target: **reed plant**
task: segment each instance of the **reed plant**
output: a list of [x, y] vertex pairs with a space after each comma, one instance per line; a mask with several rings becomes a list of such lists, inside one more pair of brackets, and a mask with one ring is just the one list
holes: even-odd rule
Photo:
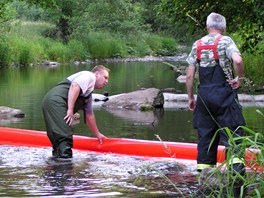
[[[234, 189], [238, 189], [240, 191], [236, 191], [241, 195], [236, 195], [236, 197], [249, 197], [260, 198], [264, 197], [264, 136], [263, 131], [253, 131], [250, 127], [246, 126], [239, 126], [236, 130], [241, 128], [245, 131], [245, 136], [238, 136], [234, 137], [233, 134], [236, 131], [232, 131], [227, 127], [218, 129], [212, 139], [211, 144], [213, 143], [218, 133], [223, 132], [223, 130], [228, 137], [230, 147], [225, 148], [224, 151], [226, 154], [224, 162], [218, 164], [217, 168], [208, 168], [204, 169], [201, 173], [197, 175], [199, 183], [197, 190], [190, 195], [190, 197], [201, 198], [205, 197], [209, 197], [224, 198], [222, 197], [230, 198], [234, 198]], [[232, 163], [234, 156], [242, 156], [245, 155], [245, 164], [247, 168], [245, 176], [241, 175], [233, 169], [233, 165]], [[157, 134], [156, 138], [163, 143], [165, 152], [169, 154], [173, 158], [175, 157], [167, 146]], [[262, 121], [264, 118], [264, 114], [258, 107], [256, 110], [257, 115], [261, 117]], [[176, 192], [180, 190], [177, 185], [170, 181], [171, 185], [175, 188]], [[238, 145], [235, 143], [240, 140], [242, 143]], [[162, 176], [167, 180], [170, 180], [164, 175]], [[210, 144], [209, 150], [211, 146]]]
[[244, 53], [243, 56], [244, 63], [245, 67], [244, 66], [245, 72], [245, 76], [247, 76], [250, 80], [259, 85], [262, 85], [263, 87], [264, 80], [263, 82], [264, 76], [264, 69], [263, 64], [264, 66], [264, 61], [262, 55], [260, 54], [254, 54]]
[[158, 35], [153, 35], [149, 34], [151, 35], [146, 35], [146, 44], [149, 46], [153, 53], [153, 55], [160, 56], [169, 56], [174, 55], [178, 52], [177, 47], [178, 46], [176, 40], [170, 37], [162, 37]]
[[11, 60], [15, 65], [23, 66], [27, 66], [34, 62], [34, 56], [33, 52], [32, 47], [34, 44], [34, 43], [27, 39], [18, 37], [19, 36], [14, 36], [12, 37], [13, 38], [9, 37], [9, 44]]
[[122, 57], [126, 55], [126, 48], [124, 44], [118, 36], [114, 36], [111, 34], [107, 32], [96, 32], [90, 31], [89, 33], [83, 34], [79, 33], [74, 35], [73, 38], [76, 40], [80, 41], [83, 45], [86, 51], [85, 52], [90, 54], [91, 58], [101, 58], [118, 57]]
[[68, 49], [68, 54], [65, 56], [69, 57], [70, 60], [83, 61], [88, 59], [92, 57], [91, 56], [90, 53], [86, 50], [85, 46], [80, 41], [73, 39], [71, 40], [67, 43], [67, 46], [69, 50]]
[[[257, 132], [253, 130], [246, 126], [240, 126], [235, 130], [241, 128], [245, 131], [245, 136], [239, 137], [234, 137], [233, 134], [236, 131], [232, 131], [228, 128], [222, 128], [218, 130], [212, 140], [212, 143], [220, 131], [224, 131], [229, 138], [229, 142], [230, 147], [225, 148], [226, 158], [224, 162], [219, 165], [216, 169], [210, 170], [206, 170], [201, 173], [200, 180], [202, 181], [202, 185], [195, 197], [203, 197], [207, 196], [212, 197], [234, 197], [233, 191], [235, 188], [240, 189], [239, 193], [240, 193], [239, 197], [244, 197], [246, 196], [260, 198], [264, 196], [264, 171], [263, 173], [264, 165], [264, 136], [263, 132]], [[246, 175], [242, 176], [237, 172], [233, 168], [232, 160], [234, 156], [240, 156], [245, 154], [245, 164], [247, 167]], [[259, 108], [255, 111], [264, 119], [264, 115]], [[242, 144], [237, 145], [236, 142], [241, 140]], [[237, 187], [239, 182], [239, 188]]]
[[130, 35], [126, 35], [126, 37], [123, 37], [123, 39], [127, 47], [127, 52], [129, 56], [136, 57], [142, 57], [148, 55], [152, 55], [152, 51], [149, 45], [146, 44], [145, 35], [143, 34], [128, 34]]
[[3, 67], [7, 66], [11, 63], [10, 50], [8, 43], [7, 44], [6, 40], [2, 39], [0, 39], [0, 68]]

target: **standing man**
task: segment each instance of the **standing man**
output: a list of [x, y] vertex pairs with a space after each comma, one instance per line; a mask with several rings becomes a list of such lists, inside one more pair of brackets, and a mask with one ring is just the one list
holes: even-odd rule
[[[198, 145], [197, 170], [200, 171], [207, 167], [214, 167], [217, 162], [217, 149], [220, 139], [225, 147], [230, 147], [228, 142], [229, 138], [225, 130], [223, 129], [217, 132], [217, 130], [226, 127], [231, 129], [233, 138], [243, 136], [243, 130], [239, 126], [245, 125], [241, 107], [238, 101], [236, 90], [240, 87], [243, 74], [243, 62], [239, 51], [235, 43], [230, 37], [222, 35], [226, 28], [226, 21], [224, 16], [216, 13], [211, 13], [207, 18], [206, 23], [208, 34], [193, 44], [192, 49], [187, 59], [189, 66], [187, 72], [186, 85], [189, 102], [188, 100], [189, 110], [194, 111], [193, 124], [198, 131]], [[243, 154], [238, 147], [232, 157], [230, 164], [234, 170], [242, 175], [246, 174], [245, 173]], [[199, 73], [199, 83], [196, 102], [193, 91], [196, 66], [198, 66]], [[241, 140], [234, 141], [239, 147]], [[212, 137], [217, 133], [215, 140]], [[210, 146], [211, 141], [213, 141], [212, 145]], [[233, 73], [235, 71], [235, 77]]]
[[94, 67], [91, 71], [81, 71], [77, 73], [73, 74], [65, 79], [56, 86], [49, 91], [45, 96], [42, 102], [42, 108], [45, 122], [46, 126], [47, 134], [52, 144], [53, 149], [52, 153], [53, 157], [58, 158], [72, 158], [73, 137], [72, 130], [73, 132], [72, 126], [74, 118], [73, 116], [78, 110], [83, 109], [86, 123], [90, 129], [98, 139], [101, 144], [105, 136], [99, 132], [97, 126], [95, 117], [93, 113], [92, 104], [92, 93], [94, 89], [100, 89], [107, 85], [109, 77], [110, 70], [102, 65], [99, 65]]

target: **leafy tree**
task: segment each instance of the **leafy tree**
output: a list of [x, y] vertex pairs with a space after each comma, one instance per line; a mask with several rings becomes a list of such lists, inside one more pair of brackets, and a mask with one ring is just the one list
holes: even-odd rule
[[55, 21], [53, 21], [56, 25], [55, 29], [53, 30], [52, 34], [57, 36], [58, 37], [65, 43], [67, 43], [72, 32], [72, 28], [70, 24], [70, 20], [71, 20], [76, 10], [75, 9], [78, 4], [78, 1], [72, 0], [56, 0], [56, 6], [54, 11], [56, 12], [50, 12], [56, 15], [57, 17], [56, 19], [54, 16]]
[[228, 24], [228, 32], [232, 33], [237, 32], [242, 36], [243, 41], [242, 50], [247, 51], [253, 52], [257, 51], [257, 44], [263, 40], [263, 30], [264, 22], [263, 18], [264, 14], [264, 5], [263, 0], [223, 0], [219, 1], [211, 0], [203, 0], [199, 1], [193, 0], [162, 0], [159, 7], [162, 12], [167, 12], [170, 18], [174, 21], [182, 21], [190, 25], [189, 26], [188, 31], [195, 32], [202, 30], [206, 31], [205, 30], [205, 25], [206, 17], [212, 12], [216, 12], [221, 14], [225, 16]]
[[5, 30], [8, 26], [9, 21], [10, 21], [12, 14], [12, 13], [9, 7], [8, 6], [8, 0], [1, 0], [0, 3], [0, 37], [2, 37]]
[[84, 0], [78, 0], [79, 4], [78, 10], [76, 10], [75, 15], [72, 21], [72, 26], [76, 29], [86, 26], [87, 30], [104, 31], [108, 31], [114, 33], [122, 33], [120, 34], [134, 33], [138, 31], [148, 31], [149, 27], [145, 25], [143, 19], [141, 18], [142, 8], [141, 4], [137, 3], [134, 3], [130, 0], [92, 0], [88, 1]]

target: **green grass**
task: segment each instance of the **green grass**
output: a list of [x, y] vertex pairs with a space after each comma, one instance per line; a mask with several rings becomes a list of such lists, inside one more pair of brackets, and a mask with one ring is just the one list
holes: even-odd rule
[[57, 61], [61, 63], [68, 63], [75, 60], [82, 61], [89, 59], [104, 58], [135, 57], [140, 57], [148, 55], [159, 56], [175, 55], [177, 51], [177, 42], [173, 39], [145, 33], [141, 33], [124, 35], [114, 34], [107, 32], [83, 31], [85, 32], [78, 35], [73, 34], [68, 43], [64, 44], [59, 40], [52, 39], [47, 37], [54, 27], [53, 25], [45, 22], [14, 21], [11, 25], [10, 30], [1, 43], [0, 48], [0, 64], [5, 66], [12, 65], [26, 66], [31, 65], [35, 65], [45, 60], [53, 61]]

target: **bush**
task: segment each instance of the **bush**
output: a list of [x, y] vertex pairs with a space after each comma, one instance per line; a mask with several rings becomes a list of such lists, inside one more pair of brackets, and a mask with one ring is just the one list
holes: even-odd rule
[[153, 53], [153, 55], [167, 56], [174, 55], [177, 51], [177, 44], [175, 39], [167, 37], [162, 37], [158, 35], [146, 35], [146, 42], [149, 46]]
[[127, 53], [125, 49], [127, 49], [126, 48], [122, 41], [118, 38], [113, 37], [110, 33], [98, 32], [91, 32], [86, 35], [84, 35], [81, 39], [87, 51], [91, 54], [91, 58], [98, 58], [117, 57], [122, 57], [126, 55]]
[[10, 49], [7, 42], [1, 41], [0, 44], [0, 67], [4, 67], [9, 65], [11, 61], [10, 53]]
[[149, 45], [147, 45], [145, 38], [145, 36], [141, 34], [139, 35], [134, 34], [130, 34], [123, 38], [124, 42], [125, 43], [127, 47], [127, 51], [129, 55], [136, 56], [141, 56], [152, 55], [152, 51]]
[[262, 55], [256, 55], [245, 53], [243, 55], [244, 66], [245, 64], [244, 71], [245, 77], [249, 78], [251, 80], [255, 82], [253, 83], [259, 84], [263, 83], [264, 75], [264, 69], [263, 64], [264, 66], [264, 61], [262, 57]]
[[60, 62], [66, 62], [70, 61], [71, 57], [68, 57], [67, 54], [69, 54], [69, 49], [63, 44], [57, 41], [53, 41], [49, 48], [46, 49], [47, 56], [48, 60]]
[[81, 42], [74, 39], [72, 40], [70, 40], [67, 45], [69, 54], [67, 56], [72, 58], [70, 59], [74, 60], [83, 61], [91, 57], [90, 56], [90, 55], [85, 48], [85, 47]]
[[31, 64], [34, 60], [34, 54], [32, 48], [32, 44], [33, 42], [27, 39], [18, 37], [19, 36], [10, 36], [8, 42], [9, 40], [10, 50], [10, 54], [12, 63], [16, 65], [23, 66], [27, 66]]

